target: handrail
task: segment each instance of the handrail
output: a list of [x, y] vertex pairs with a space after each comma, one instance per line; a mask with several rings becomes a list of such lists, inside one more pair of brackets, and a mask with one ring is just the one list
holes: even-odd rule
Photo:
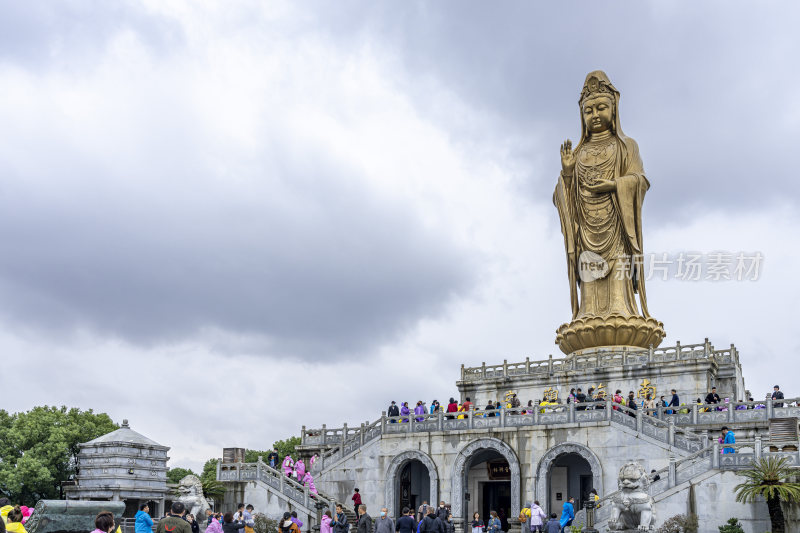
[[223, 482], [237, 482], [258, 480], [277, 490], [286, 497], [303, 504], [309, 510], [313, 509], [313, 502], [323, 503], [331, 509], [335, 509], [336, 501], [321, 494], [314, 494], [303, 484], [287, 476], [277, 469], [270, 467], [260, 459], [254, 463], [221, 463], [217, 476], [217, 480]]
[[729, 348], [718, 350], [707, 339], [701, 344], [682, 345], [678, 341], [675, 346], [649, 349], [632, 347], [610, 348], [599, 348], [591, 353], [570, 355], [556, 359], [551, 355], [546, 360], [532, 360], [528, 358], [522, 362], [509, 363], [506, 359], [502, 364], [489, 365], [483, 364], [478, 367], [467, 367], [462, 364], [460, 382], [490, 379], [498, 379], [521, 375], [553, 373], [560, 370], [571, 370], [656, 362], [679, 361], [693, 359], [713, 359], [720, 363], [729, 363], [738, 361], [738, 351], [732, 343]]
[[[686, 452], [693, 453], [704, 447], [703, 436], [686, 428], [677, 426], [672, 415], [663, 419], [650, 416], [640, 410], [635, 410], [621, 404], [608, 400], [604, 402], [589, 402], [510, 408], [501, 407], [493, 410], [474, 408], [468, 412], [444, 413], [444, 412], [413, 414], [390, 417], [383, 413], [381, 418], [372, 423], [364, 424], [357, 430], [341, 429], [342, 438], [330, 449], [322, 451], [315, 465], [315, 469], [322, 469], [384, 434], [401, 434], [438, 431], [463, 431], [485, 427], [515, 428], [529, 426], [605, 421], [617, 423]], [[304, 428], [303, 433], [306, 437], [306, 444], [315, 444], [308, 439], [310, 431]], [[319, 430], [320, 435], [329, 430]]]

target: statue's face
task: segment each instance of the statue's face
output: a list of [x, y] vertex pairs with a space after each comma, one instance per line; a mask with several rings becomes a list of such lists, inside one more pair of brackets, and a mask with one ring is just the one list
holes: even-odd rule
[[613, 121], [613, 103], [611, 99], [607, 97], [596, 97], [584, 101], [582, 105], [582, 112], [587, 130], [592, 133], [600, 133], [610, 129]]

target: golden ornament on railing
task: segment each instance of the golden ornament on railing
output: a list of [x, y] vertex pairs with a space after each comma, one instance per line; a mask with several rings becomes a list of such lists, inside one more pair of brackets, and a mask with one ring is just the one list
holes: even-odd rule
[[605, 396], [606, 392], [606, 386], [602, 383], [591, 387], [595, 389], [593, 392], [594, 396], [594, 398], [599, 398], [597, 397]]
[[544, 399], [548, 401], [556, 401], [558, 398], [558, 390], [551, 387], [544, 390]]
[[637, 398], [645, 398], [649, 395], [653, 400], [656, 396], [656, 387], [652, 385], [652, 384], [648, 379], [644, 379], [641, 384], [638, 393]]

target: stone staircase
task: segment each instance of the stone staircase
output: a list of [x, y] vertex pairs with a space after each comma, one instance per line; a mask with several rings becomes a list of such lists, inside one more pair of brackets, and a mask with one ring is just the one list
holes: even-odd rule
[[[262, 461], [254, 463], [219, 463], [217, 475], [217, 480], [224, 483], [241, 482], [254, 482], [260, 487], [309, 516], [314, 518], [318, 525], [322, 512], [326, 509], [334, 511], [337, 504], [341, 503], [323, 493], [314, 494], [305, 486]], [[355, 514], [348, 506], [342, 505], [349, 522], [356, 519]]]

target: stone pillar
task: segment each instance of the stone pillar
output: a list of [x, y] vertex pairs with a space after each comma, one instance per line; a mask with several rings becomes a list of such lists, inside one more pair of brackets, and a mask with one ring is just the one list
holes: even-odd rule
[[769, 393], [766, 397], [766, 410], [767, 420], [768, 420], [774, 417], [774, 408], [772, 399], [770, 394], [769, 396]]
[[693, 403], [692, 406], [691, 420], [693, 425], [697, 425], [698, 423], [698, 403]]
[[321, 444], [326, 444], [327, 431], [326, 424], [323, 424], [322, 427]]
[[568, 420], [571, 424], [575, 422], [575, 406], [574, 402], [570, 402], [568, 405]]
[[301, 444], [305, 444], [306, 442], [306, 426], [304, 425], [302, 426], [301, 435]]
[[761, 458], [762, 454], [762, 438], [760, 434], [755, 436], [754, 451], [754, 458], [755, 460], [759, 460]]
[[668, 483], [670, 488], [676, 486], [677, 482], [676, 459], [673, 455], [670, 455], [668, 469]]
[[386, 411], [382, 411], [381, 416], [381, 433], [384, 434], [386, 430], [386, 423], [387, 423], [386, 419], [387, 415]]
[[344, 422], [343, 426], [341, 438], [341, 442], [342, 452], [344, 452], [344, 448], [347, 437], [347, 432], [348, 430], [346, 422], [345, 424]]
[[720, 446], [718, 441], [714, 441], [712, 449], [712, 458], [711, 456], [712, 468], [718, 469], [720, 465]]
[[668, 443], [671, 447], [675, 445], [675, 422], [674, 417], [669, 417], [668, 422]]
[[612, 401], [610, 400], [606, 400], [605, 413], [605, 417], [606, 421], [611, 421], [612, 417]]

